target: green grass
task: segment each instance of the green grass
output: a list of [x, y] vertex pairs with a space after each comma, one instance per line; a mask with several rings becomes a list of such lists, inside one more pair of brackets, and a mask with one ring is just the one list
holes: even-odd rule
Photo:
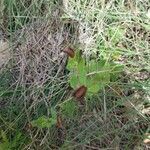
[[[1, 8], [0, 25], [9, 37], [10, 45], [14, 45], [11, 41], [15, 41], [14, 35], [21, 31], [24, 26], [31, 29], [25, 30], [26, 34], [20, 34], [20, 39], [18, 38], [21, 45], [18, 50], [15, 46], [10, 49], [14, 54], [13, 60], [0, 71], [0, 150], [25, 149], [60, 149], [65, 150], [76, 149], [121, 149], [123, 150], [136, 149], [142, 150], [150, 148], [142, 141], [146, 138], [146, 133], [149, 134], [149, 115], [143, 112], [144, 109], [148, 110], [150, 106], [150, 82], [149, 78], [150, 66], [150, 27], [149, 23], [150, 19], [147, 15], [150, 3], [148, 0], [142, 1], [138, 0], [133, 2], [129, 0], [124, 1], [120, 0], [106, 0], [102, 1], [96, 0], [64, 0], [62, 5], [60, 1], [36, 0], [29, 1], [23, 0], [2, 0], [0, 8]], [[63, 48], [67, 46], [75, 47], [75, 49], [82, 50], [82, 57], [85, 58], [86, 64], [79, 66], [79, 70], [82, 74], [82, 68], [87, 66], [92, 61], [98, 64], [99, 61], [105, 60], [107, 64], [112, 63], [124, 66], [118, 77], [114, 75], [109, 67], [103, 69], [105, 72], [108, 68], [110, 74], [104, 75], [114, 79], [110, 79], [98, 91], [93, 94], [87, 93], [85, 99], [84, 105], [80, 105], [79, 102], [70, 99], [70, 95], [75, 90], [76, 82], [71, 90], [69, 86], [70, 82], [75, 82], [68, 79], [73, 75], [66, 70], [62, 75], [58, 73], [59, 63], [48, 52], [49, 49], [53, 49], [53, 45], [57, 44], [64, 34], [64, 30], [69, 32], [68, 39], [58, 48]], [[50, 46], [43, 40], [51, 33], [58, 41]], [[53, 111], [62, 117], [62, 121], [63, 129], [59, 129], [55, 124], [57, 117], [53, 115]], [[96, 81], [97, 84], [101, 84], [105, 78], [103, 77]], [[93, 68], [89, 69], [89, 73], [99, 72]], [[84, 72], [80, 77], [84, 80], [84, 76], [88, 72]], [[40, 22], [40, 25], [31, 26], [35, 22]], [[30, 48], [25, 45], [34, 46], [30, 54]], [[57, 14], [57, 9], [64, 13]], [[53, 67], [50, 66], [53, 60]], [[47, 24], [46, 20], [50, 21]]]

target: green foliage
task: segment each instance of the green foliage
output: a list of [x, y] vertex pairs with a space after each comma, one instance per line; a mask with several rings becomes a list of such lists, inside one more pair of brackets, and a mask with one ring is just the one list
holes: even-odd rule
[[119, 73], [122, 72], [123, 68], [123, 66], [118, 64], [113, 63], [110, 61], [106, 61], [106, 60], [102, 58], [96, 61], [97, 60], [91, 60], [87, 62], [86, 62], [85, 58], [82, 58], [79, 54], [79, 52], [78, 51], [74, 58], [70, 58], [68, 62], [67, 69], [69, 69], [71, 72], [69, 81], [72, 88], [76, 89], [78, 87], [82, 85], [85, 85], [87, 88], [89, 93], [92, 94], [96, 93], [101, 89], [103, 88], [112, 81], [116, 80], [118, 76]]
[[61, 105], [62, 114], [65, 118], [74, 119], [75, 118], [77, 114], [78, 108], [77, 104], [75, 103], [76, 102], [71, 99], [70, 99], [68, 100], [67, 100], [63, 103]]
[[25, 143], [27, 139], [21, 132], [16, 132], [14, 137], [12, 138], [14, 139], [9, 140], [6, 134], [3, 130], [1, 130], [0, 139], [1, 137], [0, 150], [10, 150], [17, 149], [21, 149]]
[[53, 109], [51, 112], [51, 117], [42, 116], [37, 119], [32, 121], [31, 123], [33, 127], [44, 128], [49, 128], [56, 124], [57, 120], [57, 115], [55, 111]]

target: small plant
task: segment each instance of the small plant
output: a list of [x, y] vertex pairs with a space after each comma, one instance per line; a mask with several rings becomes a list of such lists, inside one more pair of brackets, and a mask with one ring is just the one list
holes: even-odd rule
[[67, 65], [67, 69], [70, 71], [70, 75], [69, 82], [74, 91], [72, 95], [72, 97], [65, 101], [60, 104], [61, 112], [64, 118], [68, 118], [72, 119], [76, 117], [78, 113], [79, 108], [78, 105], [75, 100], [76, 100], [81, 103], [78, 104], [84, 104], [84, 98], [87, 94], [87, 98], [89, 96], [93, 96], [113, 81], [113, 82], [117, 80], [119, 73], [123, 70], [123, 66], [114, 63], [101, 58], [102, 59], [96, 60], [91, 60], [87, 62], [85, 58], [81, 56], [80, 52], [78, 50], [75, 55], [72, 49], [66, 49], [65, 51], [68, 55], [69, 56], [69, 60]]
[[67, 100], [63, 103], [60, 105], [62, 114], [63, 117], [66, 118], [73, 119], [77, 116], [78, 108], [77, 103], [76, 105], [75, 101], [72, 100], [74, 99], [69, 99]]
[[101, 58], [97, 60], [91, 60], [87, 62], [86, 63], [86, 59], [82, 57], [81, 56], [79, 52], [77, 52], [73, 58], [69, 58], [67, 68], [70, 72], [70, 77], [69, 82], [72, 88], [75, 89], [79, 87], [85, 85], [83, 86], [87, 87], [87, 93], [91, 95], [92, 93], [92, 95], [96, 93], [100, 90], [104, 88], [106, 86], [113, 80], [117, 79], [119, 73], [122, 72], [123, 68], [123, 66], [118, 64], [113, 63], [102, 58]]
[[44, 128], [49, 128], [56, 124], [57, 120], [57, 115], [55, 110], [52, 110], [51, 113], [51, 117], [42, 116], [37, 119], [32, 121], [31, 123], [33, 127]]

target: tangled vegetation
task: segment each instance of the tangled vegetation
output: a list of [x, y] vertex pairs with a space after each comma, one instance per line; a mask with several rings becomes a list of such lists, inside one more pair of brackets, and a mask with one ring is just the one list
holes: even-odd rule
[[76, 150], [80, 149], [95, 150], [105, 149], [124, 150], [148, 150], [150, 147], [150, 129], [149, 125], [150, 107], [150, 26], [150, 4], [149, 0], [138, 0], [134, 1], [128, 0], [67, 0], [2, 0], [0, 3], [0, 39], [1, 43], [0, 58], [0, 150], [18, 150], [35, 149], [52, 150], [56, 149], [67, 150]]

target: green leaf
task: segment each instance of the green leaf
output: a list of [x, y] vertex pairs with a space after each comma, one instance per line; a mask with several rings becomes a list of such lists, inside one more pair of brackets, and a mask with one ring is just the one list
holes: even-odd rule
[[45, 116], [41, 116], [43, 117], [39, 117], [38, 119], [31, 122], [33, 127], [44, 128], [49, 128], [51, 125], [51, 119]]
[[67, 69], [71, 71], [74, 70], [75, 70], [76, 66], [77, 68], [77, 63], [75, 59], [76, 58], [69, 58], [67, 65]]
[[71, 87], [75, 89], [79, 83], [79, 82], [78, 78], [76, 74], [74, 74], [70, 76], [70, 81], [69, 79], [70, 85]]
[[101, 60], [95, 61], [96, 60], [91, 60], [88, 64], [86, 68], [87, 68], [87, 70], [89, 73], [94, 72], [96, 72], [102, 69], [106, 63], [106, 60], [102, 59]]
[[80, 85], [86, 85], [87, 79], [86, 75], [82, 75], [81, 77], [80, 75], [79, 81]]
[[86, 69], [88, 73], [92, 72], [97, 71], [98, 67], [97, 69], [98, 66], [96, 61], [92, 60], [87, 64], [87, 65]]
[[87, 78], [89, 79], [86, 81], [88, 81], [86, 85], [89, 92], [93, 93], [93, 94], [97, 93], [100, 89], [99, 83], [98, 82], [94, 82], [96, 81], [92, 78], [91, 79]]
[[61, 107], [62, 112], [63, 116], [67, 118], [74, 119], [74, 117], [76, 117], [78, 109], [77, 105], [74, 100], [71, 99], [67, 101], [62, 104]]
[[103, 69], [103, 72], [97, 73], [93, 75], [90, 77], [89, 76], [87, 80], [88, 82], [87, 83], [88, 91], [92, 93], [96, 93], [110, 82], [110, 75], [106, 70], [106, 73]]
[[85, 59], [81, 58], [80, 54], [77, 50], [77, 53], [76, 53], [74, 58], [73, 59], [71, 58], [69, 59], [68, 64], [68, 66], [67, 64], [69, 70], [73, 72], [72, 73], [70, 76], [70, 80], [69, 80], [71, 87], [75, 89], [78, 85], [84, 85], [86, 82], [86, 74], [87, 74], [86, 70]]
[[71, 65], [74, 64], [75, 64], [70, 71], [72, 71], [72, 74], [70, 75], [70, 79], [69, 81], [72, 88], [77, 88], [77, 86], [84, 85], [87, 87], [88, 91], [88, 92], [93, 93], [93, 94], [98, 92], [99, 90], [103, 88], [113, 80], [116, 80], [117, 75], [122, 69], [122, 67], [102, 58], [99, 60], [91, 60], [87, 63], [86, 64], [86, 60], [80, 56], [79, 51], [76, 55], [76, 57], [74, 58], [74, 62], [76, 62], [76, 64], [72, 62], [71, 61], [73, 61], [73, 59], [69, 62]]
[[72, 70], [78, 71], [76, 70], [78, 66], [78, 64], [82, 59], [80, 53], [80, 51], [76, 51], [75, 56], [74, 58], [69, 58], [67, 65], [67, 69], [71, 71]]
[[91, 62], [90, 67], [93, 67], [88, 70], [92, 70], [94, 72], [89, 72], [89, 76], [87, 77], [87, 81], [86, 85], [88, 89], [88, 91], [94, 94], [95, 93], [96, 93], [110, 82], [110, 66], [108, 62], [107, 64], [105, 60], [100, 60], [98, 63], [97, 61], [94, 65], [94, 61]]
[[78, 64], [78, 76], [80, 84], [81, 85], [85, 85], [86, 83], [86, 76], [87, 72], [86, 69], [85, 60], [84, 59], [80, 60], [80, 62]]
[[31, 123], [33, 127], [44, 128], [49, 128], [56, 124], [57, 120], [57, 115], [55, 111], [53, 110], [51, 110], [51, 114], [52, 116], [50, 118], [45, 116], [42, 116], [37, 119], [32, 121]]

